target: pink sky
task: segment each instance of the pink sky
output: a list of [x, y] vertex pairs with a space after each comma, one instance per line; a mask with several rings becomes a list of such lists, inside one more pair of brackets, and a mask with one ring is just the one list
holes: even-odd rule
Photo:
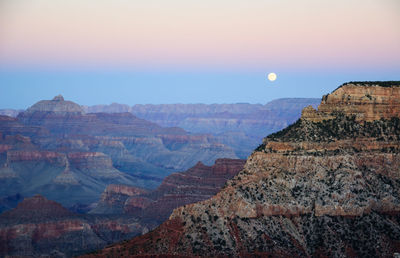
[[278, 0], [263, 1], [215, 0], [190, 1], [176, 0], [167, 1], [155, 0], [139, 1], [112, 0], [0, 0], [0, 66], [75, 67], [203, 67], [249, 69], [261, 69], [266, 66], [301, 68], [314, 67], [381, 68], [400, 67], [400, 3], [396, 0], [337, 0], [333, 1], [311, 0], [298, 1]]

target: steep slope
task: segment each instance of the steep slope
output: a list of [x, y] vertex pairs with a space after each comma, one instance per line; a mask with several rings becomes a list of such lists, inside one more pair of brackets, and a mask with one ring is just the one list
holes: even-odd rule
[[159, 225], [169, 217], [174, 208], [184, 205], [205, 200], [213, 196], [223, 187], [227, 180], [231, 178], [243, 169], [245, 160], [233, 159], [218, 159], [213, 166], [206, 166], [200, 162], [193, 167], [184, 172], [178, 173], [174, 173], [165, 178], [160, 186], [153, 191], [149, 192], [132, 187], [117, 185], [109, 185], [103, 194], [98, 206], [89, 213], [95, 214], [129, 214], [141, 219], [146, 222], [145, 224]]
[[121, 216], [117, 218], [101, 216], [93, 216], [75, 214], [66, 209], [56, 202], [48, 200], [40, 195], [37, 195], [31, 198], [27, 198], [14, 209], [6, 212], [0, 215], [0, 257], [6, 257], [10, 256], [17, 257], [61, 257], [72, 256], [103, 247], [111, 243], [123, 240], [138, 234], [147, 229], [143, 228], [135, 219]]
[[247, 160], [244, 170], [227, 183], [226, 187], [211, 199], [175, 209], [168, 221], [152, 232], [125, 243], [107, 248], [92, 256], [103, 257], [108, 255], [117, 256], [150, 255], [252, 256], [335, 257], [353, 256], [370, 257], [391, 257], [400, 250], [400, 129], [399, 105], [400, 82], [348, 83], [323, 98], [317, 111], [310, 107], [304, 110], [301, 119], [287, 128], [264, 139], [263, 143]]

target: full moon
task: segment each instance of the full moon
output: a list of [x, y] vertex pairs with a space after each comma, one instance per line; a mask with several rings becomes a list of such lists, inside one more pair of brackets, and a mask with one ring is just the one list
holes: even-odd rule
[[276, 80], [277, 76], [276, 74], [272, 72], [273, 73], [269, 73], [268, 76], [268, 80], [271, 81], [271, 82]]

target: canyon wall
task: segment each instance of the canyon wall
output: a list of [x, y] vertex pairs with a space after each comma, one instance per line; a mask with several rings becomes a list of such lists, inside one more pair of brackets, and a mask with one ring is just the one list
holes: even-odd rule
[[[359, 83], [344, 85], [323, 99], [319, 109], [315, 112], [325, 119], [316, 119], [308, 114], [310, 110], [303, 112], [304, 116], [292, 125], [279, 132], [269, 135], [248, 159], [243, 170], [226, 184], [218, 194], [207, 200], [175, 209], [169, 219], [154, 231], [125, 243], [111, 246], [88, 257], [102, 257], [119, 254], [126, 257], [149, 255], [194, 256], [213, 256], [257, 257], [261, 256], [294, 257], [391, 257], [400, 250], [400, 123], [398, 99], [391, 99], [386, 95], [387, 89], [395, 95], [400, 87], [399, 82], [385, 82], [377, 84]], [[369, 97], [360, 105], [360, 97], [372, 93]], [[379, 105], [369, 99], [383, 101]]]

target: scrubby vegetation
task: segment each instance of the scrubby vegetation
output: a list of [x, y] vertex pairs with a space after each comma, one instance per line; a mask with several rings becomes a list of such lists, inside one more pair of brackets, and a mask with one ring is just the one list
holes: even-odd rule
[[350, 84], [361, 85], [370, 86], [377, 85], [383, 87], [389, 87], [396, 86], [400, 86], [400, 81], [349, 81], [351, 82], [347, 82], [341, 85], [339, 88], [346, 85]]
[[396, 138], [394, 140], [400, 140], [400, 118], [394, 117], [388, 120], [383, 119], [370, 122], [358, 122], [355, 120], [355, 116], [349, 117], [342, 114], [337, 114], [336, 118], [316, 123], [300, 119], [296, 122], [288, 127], [278, 132], [267, 136], [266, 140], [279, 141], [290, 141], [294, 142], [305, 141], [319, 142], [323, 141], [330, 142], [330, 141], [347, 139], [361, 137], [375, 137], [378, 141], [382, 140], [391, 140], [385, 138]]

